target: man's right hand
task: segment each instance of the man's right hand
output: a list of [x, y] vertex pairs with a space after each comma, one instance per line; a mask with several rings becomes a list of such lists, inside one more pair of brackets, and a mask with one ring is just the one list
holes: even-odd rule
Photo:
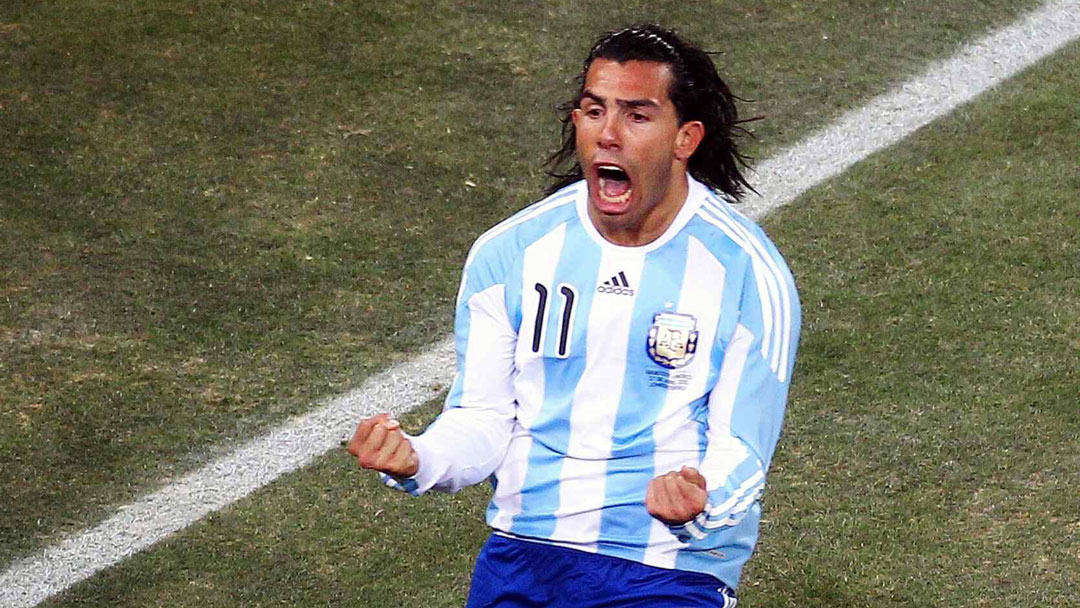
[[376, 470], [397, 477], [411, 477], [417, 473], [419, 464], [418, 457], [411, 444], [400, 429], [400, 423], [385, 413], [363, 420], [358, 426], [352, 438], [347, 445], [348, 452], [356, 457], [361, 468]]

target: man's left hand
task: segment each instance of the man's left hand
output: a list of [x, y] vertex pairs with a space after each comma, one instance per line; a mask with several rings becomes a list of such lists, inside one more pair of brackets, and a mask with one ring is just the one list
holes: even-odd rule
[[691, 520], [704, 510], [707, 502], [706, 481], [697, 469], [684, 466], [679, 472], [673, 471], [652, 479], [647, 488], [645, 503], [648, 513], [669, 525], [681, 525]]

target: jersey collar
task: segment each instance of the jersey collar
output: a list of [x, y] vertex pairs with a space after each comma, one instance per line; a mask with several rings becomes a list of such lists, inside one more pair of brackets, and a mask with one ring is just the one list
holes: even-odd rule
[[576, 208], [579, 219], [587, 234], [603, 248], [618, 252], [641, 254], [651, 252], [663, 246], [682, 230], [698, 210], [708, 195], [710, 191], [706, 186], [687, 173], [688, 187], [687, 197], [673, 221], [665, 231], [659, 237], [644, 245], [638, 246], [626, 246], [613, 243], [604, 238], [597, 229], [588, 214], [588, 189], [586, 180], [578, 181], [578, 193], [576, 203]]

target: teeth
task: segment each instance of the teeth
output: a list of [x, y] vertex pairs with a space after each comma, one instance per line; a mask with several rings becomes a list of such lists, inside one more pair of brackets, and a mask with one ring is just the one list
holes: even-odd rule
[[611, 172], [628, 179], [626, 173], [620, 166], [604, 164], [596, 166], [598, 171]]
[[600, 190], [599, 194], [600, 198], [606, 202], [620, 204], [629, 200], [632, 192], [632, 188], [627, 190], [625, 193], [617, 197], [609, 197], [604, 194], [604, 185], [608, 180], [600, 177], [599, 182]]

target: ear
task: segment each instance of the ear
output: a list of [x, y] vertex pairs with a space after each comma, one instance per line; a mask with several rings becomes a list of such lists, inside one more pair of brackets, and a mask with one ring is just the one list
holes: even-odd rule
[[576, 129], [582, 112], [580, 108], [574, 108], [570, 114], [571, 119]]
[[699, 121], [688, 121], [680, 126], [679, 131], [676, 137], [674, 154], [676, 159], [687, 163], [694, 153], [704, 137], [705, 133], [705, 126]]

